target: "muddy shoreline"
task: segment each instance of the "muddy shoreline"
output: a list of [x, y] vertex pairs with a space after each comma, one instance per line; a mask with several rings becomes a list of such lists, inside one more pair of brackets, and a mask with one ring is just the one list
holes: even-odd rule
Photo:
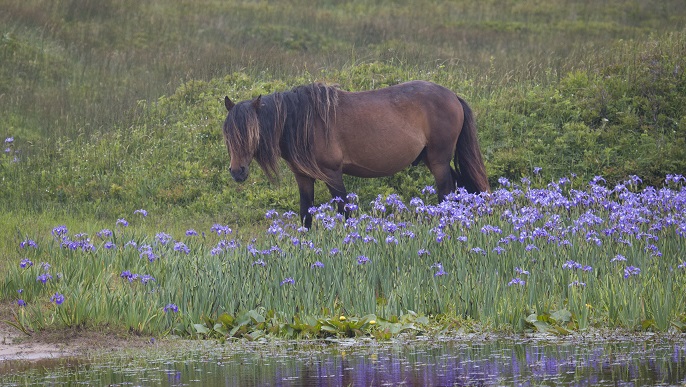
[[[0, 319], [0, 362], [19, 360], [28, 361], [62, 358], [80, 358], [84, 359], [100, 354], [111, 354], [121, 351], [142, 350], [166, 345], [177, 346], [179, 341], [187, 341], [180, 338], [157, 339], [149, 336], [141, 336], [102, 327], [98, 330], [74, 329], [46, 330], [28, 336]], [[593, 330], [564, 336], [559, 336], [535, 332], [518, 334], [490, 332], [446, 335], [437, 336], [399, 337], [387, 342], [378, 342], [369, 338], [348, 339], [288, 340], [277, 339], [252, 342], [241, 340], [230, 340], [227, 344], [237, 344], [251, 351], [265, 349], [270, 351], [285, 343], [297, 346], [301, 344], [306, 347], [310, 343], [325, 343], [338, 346], [381, 345], [406, 341], [408, 345], [438, 341], [488, 342], [498, 340], [508, 340], [517, 342], [540, 341], [563, 343], [579, 343], [617, 341], [648, 342], [654, 340], [686, 341], [686, 333], [672, 331], [667, 333], [631, 332], [612, 330]], [[199, 340], [187, 340], [196, 344]]]
[[64, 358], [72, 357], [77, 358], [85, 358], [98, 353], [149, 347], [155, 340], [148, 337], [138, 336], [104, 328], [97, 331], [92, 330], [74, 329], [48, 330], [27, 335], [0, 319], [0, 362], [16, 360], [36, 361], [45, 359]]

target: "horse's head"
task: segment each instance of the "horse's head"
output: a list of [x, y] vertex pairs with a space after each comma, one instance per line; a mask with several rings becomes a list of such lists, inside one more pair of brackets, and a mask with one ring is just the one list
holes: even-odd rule
[[249, 174], [249, 166], [257, 150], [260, 138], [260, 133], [257, 112], [261, 104], [261, 96], [252, 101], [245, 101], [235, 104], [227, 97], [225, 97], [225, 105], [228, 112], [223, 128], [224, 140], [231, 158], [230, 167], [230, 172], [235, 181], [242, 182], [246, 180]]

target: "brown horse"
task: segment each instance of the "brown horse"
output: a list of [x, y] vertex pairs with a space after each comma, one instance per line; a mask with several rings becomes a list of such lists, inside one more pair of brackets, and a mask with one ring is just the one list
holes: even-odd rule
[[[247, 179], [251, 160], [256, 160], [271, 181], [277, 175], [279, 157], [283, 158], [295, 176], [300, 194], [300, 216], [306, 228], [310, 228], [312, 220], [308, 210], [314, 203], [314, 181], [319, 180], [325, 182], [332, 196], [344, 199], [338, 203], [338, 211], [343, 214], [346, 196], [342, 174], [368, 178], [392, 175], [410, 165], [423, 161], [435, 178], [438, 197], [441, 201], [459, 185], [471, 192], [490, 191], [489, 185], [477, 138], [475, 121], [471, 110], [465, 101], [446, 88], [426, 81], [412, 81], [377, 90], [360, 92], [348, 92], [318, 83], [298, 87], [286, 92], [279, 92], [235, 104], [226, 96], [225, 103], [228, 112], [223, 128], [225, 142], [231, 158], [230, 173], [238, 183]], [[451, 167], [451, 159], [460, 172]]]

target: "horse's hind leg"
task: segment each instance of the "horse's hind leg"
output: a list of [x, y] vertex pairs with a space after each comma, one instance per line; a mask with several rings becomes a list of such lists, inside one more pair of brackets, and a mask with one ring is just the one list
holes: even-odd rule
[[418, 164], [423, 161], [426, 156], [427, 147], [424, 147], [418, 156], [412, 163], [411, 165], [414, 166], [420, 165]]
[[435, 179], [436, 184], [435, 188], [438, 196], [438, 201], [441, 202], [446, 198], [446, 196], [455, 190], [455, 180], [453, 174], [454, 172], [449, 162], [431, 162], [426, 159], [428, 167]]

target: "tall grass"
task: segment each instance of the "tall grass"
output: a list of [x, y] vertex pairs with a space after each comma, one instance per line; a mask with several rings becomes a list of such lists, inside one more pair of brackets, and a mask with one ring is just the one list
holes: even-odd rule
[[44, 0], [17, 1], [11, 0], [2, 4], [1, 50], [0, 105], [5, 112], [0, 123], [27, 139], [63, 136], [72, 138], [102, 130], [109, 131], [118, 123], [131, 123], [135, 116], [137, 100], [151, 100], [174, 91], [181, 83], [193, 79], [207, 80], [240, 70], [280, 79], [373, 61], [397, 61], [411, 68], [458, 64], [472, 74], [482, 74], [492, 67], [494, 79], [538, 82], [559, 76], [583, 63], [589, 49], [603, 53], [615, 39], [643, 39], [647, 34], [682, 30], [686, 8], [681, 1], [664, 1], [658, 6], [648, 6], [636, 0], [619, 2], [553, 1], [543, 6], [536, 2], [415, 2], [301, 2], [204, 1], [188, 4], [184, 2], [112, 0], [105, 1], [73, 0], [58, 3]]
[[[541, 166], [546, 180], [575, 173], [583, 182], [602, 174], [612, 187], [633, 173], [645, 179], [640, 189], [663, 185], [663, 176], [686, 171], [685, 4], [669, 0], [653, 6], [640, 1], [464, 2], [304, 2], [204, 1], [195, 3], [121, 0], [7, 1], [0, 4], [0, 141], [4, 140], [0, 161], [0, 261], [5, 300], [13, 300], [17, 290], [24, 289], [29, 306], [17, 310], [22, 325], [33, 329], [57, 323], [68, 325], [109, 323], [115, 306], [122, 311], [124, 325], [138, 331], [188, 330], [203, 315], [208, 318], [249, 310], [280, 311], [287, 316], [373, 313], [390, 318], [409, 311], [457, 316], [520, 329], [535, 323], [540, 327], [561, 326], [557, 320], [571, 322], [578, 328], [602, 324], [632, 328], [639, 322], [660, 330], [679, 322], [681, 284], [678, 277], [663, 280], [644, 252], [621, 245], [587, 246], [579, 235], [571, 247], [514, 245], [507, 260], [493, 259], [493, 237], [472, 232], [465, 243], [455, 242], [464, 226], [450, 226], [451, 240], [418, 255], [420, 238], [386, 246], [383, 231], [369, 231], [378, 243], [339, 244], [351, 232], [339, 221], [331, 232], [320, 229], [297, 239], [310, 239], [322, 253], [293, 246], [273, 234], [252, 244], [261, 251], [278, 245], [285, 258], [261, 268], [246, 251], [251, 235], [261, 233], [266, 209], [285, 213], [297, 207], [295, 183], [285, 167], [280, 186], [272, 186], [258, 171], [243, 187], [231, 183], [220, 127], [225, 113], [220, 98], [246, 99], [314, 81], [337, 83], [347, 90], [369, 90], [419, 78], [438, 82], [465, 97], [477, 114], [480, 140], [492, 186], [500, 176], [515, 181]], [[359, 194], [362, 204], [397, 193], [406, 203], [433, 180], [422, 166], [385, 179], [366, 180], [346, 178], [346, 187]], [[606, 263], [597, 270], [614, 275], [611, 280], [584, 272], [554, 270], [553, 263], [565, 259], [591, 263], [623, 252], [635, 254], [642, 275], [621, 280], [621, 270]], [[90, 236], [97, 250], [82, 254], [60, 247], [62, 240], [48, 235], [57, 224], [92, 233], [105, 228], [114, 229], [116, 241]], [[207, 231], [214, 222], [231, 226], [242, 246], [218, 259], [210, 252], [222, 238]], [[395, 216], [412, 224], [413, 232], [425, 241], [434, 240], [436, 220], [398, 211]], [[189, 257], [157, 242], [153, 235], [164, 230], [193, 249]], [[474, 227], [492, 225], [515, 235], [518, 227], [491, 214], [477, 214]], [[59, 267], [64, 277], [39, 286], [40, 261]], [[118, 218], [144, 207], [155, 217], [133, 221], [129, 228], [113, 226]], [[153, 247], [164, 259], [147, 262], [138, 250], [123, 245], [130, 239]], [[150, 286], [119, 277], [124, 270], [156, 277]], [[682, 239], [660, 238], [662, 253], [683, 247]], [[206, 239], [183, 237], [186, 227], [202, 224]], [[531, 272], [524, 285], [510, 285], [516, 267]], [[235, 278], [251, 278], [248, 298], [234, 297], [244, 290]], [[16, 250], [28, 238], [38, 241], [38, 250]], [[66, 296], [59, 309], [48, 300], [58, 291]], [[324, 185], [317, 185], [317, 203], [329, 197]], [[331, 248], [343, 249], [347, 260], [326, 255]], [[172, 302], [181, 307], [179, 315], [159, 309]], [[382, 214], [372, 213], [360, 221], [365, 228]], [[27, 257], [35, 266], [19, 270], [18, 260]], [[326, 270], [311, 270], [312, 260], [320, 260]], [[475, 247], [483, 248], [488, 259], [479, 259]], [[541, 272], [520, 265], [535, 261]], [[194, 288], [178, 287], [190, 277]], [[113, 250], [102, 248], [107, 241], [117, 245]], [[441, 267], [449, 276], [432, 276]], [[583, 216], [573, 208], [566, 216]], [[566, 287], [576, 280], [587, 285]], [[279, 284], [291, 276], [296, 283]], [[370, 260], [358, 266], [359, 256]], [[408, 270], [394, 270], [407, 262]]]
[[[250, 312], [255, 325], [271, 318], [276, 326], [304, 319], [370, 315], [389, 322], [409, 313], [478, 322], [488, 327], [520, 331], [530, 329], [560, 333], [597, 327], [664, 331], [683, 326], [686, 265], [680, 252], [686, 247], [686, 230], [684, 177], [670, 174], [665, 187], [635, 190], [635, 178], [609, 188], [598, 178], [588, 184], [566, 178], [550, 183], [547, 189], [533, 188], [527, 178], [520, 185], [501, 178], [502, 186], [491, 194], [472, 195], [461, 192], [440, 205], [428, 205], [418, 197], [405, 204], [397, 195], [378, 198], [347, 220], [332, 211], [330, 203], [313, 209], [315, 222], [311, 231], [302, 230], [294, 213], [267, 212], [270, 224], [260, 238], [238, 240], [228, 226], [216, 224], [205, 230], [190, 230], [178, 236], [160, 232], [154, 235], [140, 232], [138, 222], [154, 220], [137, 216], [97, 232], [75, 233], [64, 226], [56, 226], [48, 236], [28, 234], [15, 251], [15, 259], [2, 286], [4, 296], [24, 305], [15, 307], [16, 323], [28, 331], [54, 325], [85, 326], [108, 324], [147, 333], [160, 334], [171, 330], [184, 334], [195, 334], [194, 324], [207, 319], [227, 319], [227, 329], [235, 327], [234, 317]], [[310, 326], [309, 334], [330, 335], [318, 322]], [[64, 295], [64, 302], [57, 304], [53, 296]]]

